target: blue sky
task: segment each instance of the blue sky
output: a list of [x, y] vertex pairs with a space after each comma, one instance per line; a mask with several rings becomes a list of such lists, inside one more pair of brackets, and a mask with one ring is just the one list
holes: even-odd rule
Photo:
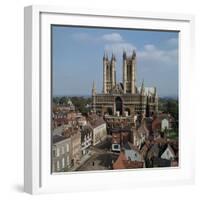
[[178, 96], [178, 32], [155, 31], [116, 29], [90, 28], [79, 27], [53, 26], [52, 31], [52, 38], [53, 44], [52, 53], [53, 95], [91, 95], [92, 82], [95, 81], [98, 93], [102, 92], [103, 72], [103, 63], [102, 59], [105, 50], [108, 54], [110, 58], [112, 53], [114, 53], [117, 60], [116, 72], [117, 70], [117, 81], [122, 83], [122, 53], [125, 49], [129, 55], [135, 49], [137, 56], [136, 82], [139, 87], [143, 79], [146, 87], [151, 87], [156, 86], [158, 91], [159, 96]]

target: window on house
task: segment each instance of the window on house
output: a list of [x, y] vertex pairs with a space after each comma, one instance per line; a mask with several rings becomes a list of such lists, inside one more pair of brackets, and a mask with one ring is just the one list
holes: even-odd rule
[[53, 153], [53, 157], [56, 157], [56, 150], [54, 148]]
[[66, 159], [62, 158], [62, 168], [66, 167], [65, 166], [65, 160]]
[[65, 152], [65, 149], [63, 145], [62, 147], [62, 154], [66, 153]]
[[70, 163], [69, 156], [67, 156], [67, 165], [71, 164]]
[[66, 144], [66, 152], [69, 152], [69, 144]]
[[56, 154], [57, 158], [60, 154], [60, 150], [57, 146]]
[[58, 159], [57, 164], [57, 171], [59, 171], [60, 167], [60, 163]]

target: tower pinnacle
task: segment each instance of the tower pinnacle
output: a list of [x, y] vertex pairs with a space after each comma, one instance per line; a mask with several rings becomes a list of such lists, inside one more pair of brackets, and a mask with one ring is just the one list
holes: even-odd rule
[[97, 94], [96, 93], [96, 88], [95, 81], [93, 81], [92, 94], [93, 95]]
[[143, 79], [140, 92], [142, 96], [143, 95], [144, 95], [145, 90], [144, 85], [144, 79]]

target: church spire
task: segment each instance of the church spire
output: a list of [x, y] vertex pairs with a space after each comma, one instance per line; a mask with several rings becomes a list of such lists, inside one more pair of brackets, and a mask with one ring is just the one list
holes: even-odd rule
[[114, 60], [115, 62], [116, 59], [114, 54], [112, 53], [111, 61], [112, 60]]
[[96, 88], [95, 81], [93, 81], [92, 93], [93, 97], [96, 93]]
[[144, 84], [144, 79], [143, 79], [140, 92], [142, 96], [143, 94], [144, 96], [145, 91]]
[[92, 108], [93, 112], [96, 112], [96, 88], [95, 81], [93, 81], [92, 94]]
[[158, 95], [157, 92], [157, 88], [155, 86], [154, 89], [154, 95], [157, 99]]
[[133, 50], [132, 57], [132, 59], [135, 59], [136, 58], [136, 54], [135, 50]]
[[104, 51], [104, 53], [103, 60], [107, 60], [108, 59], [108, 55], [106, 51]]

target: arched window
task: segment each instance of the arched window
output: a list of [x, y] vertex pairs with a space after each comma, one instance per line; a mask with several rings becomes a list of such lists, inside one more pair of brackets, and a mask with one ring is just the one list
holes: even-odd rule
[[123, 105], [123, 103], [121, 97], [116, 97], [115, 101], [116, 107], [116, 111], [119, 111], [120, 115], [122, 115]]

